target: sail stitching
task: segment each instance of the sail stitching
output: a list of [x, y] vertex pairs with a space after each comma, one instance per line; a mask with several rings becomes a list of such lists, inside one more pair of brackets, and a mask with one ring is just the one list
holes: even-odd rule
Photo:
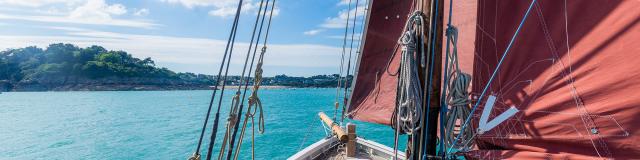
[[[490, 86], [491, 83], [495, 77], [499, 70], [505, 58], [508, 54], [511, 47], [513, 43], [518, 36], [520, 31], [530, 12], [533, 6], [537, 1], [538, 0], [532, 0], [532, 1], [515, 32], [510, 41], [502, 56], [493, 73], [489, 80], [485, 86], [478, 99], [478, 100], [474, 106], [471, 111], [471, 114], [473, 114], [477, 108], [480, 103], [482, 98], [487, 91]], [[464, 124], [461, 129], [462, 130], [467, 127], [469, 123], [472, 116], [468, 116], [468, 118], [466, 119]], [[460, 139], [460, 135], [459, 134], [454, 142], [454, 143]], [[450, 153], [452, 148], [448, 148], [447, 154], [449, 154]]]
[[[586, 108], [580, 96], [577, 91], [574, 81], [573, 76], [571, 76], [571, 73], [567, 73], [563, 70], [559, 70], [563, 77], [568, 77], [567, 84], [569, 84], [571, 88], [570, 93], [575, 102], [577, 110], [581, 113], [580, 116], [583, 122], [585, 129], [589, 131], [597, 130], [597, 127], [594, 121], [591, 117], [591, 115]], [[557, 49], [554, 44], [552, 39], [550, 33], [540, 6], [536, 4], [536, 11], [538, 15], [538, 19], [541, 24], [545, 37], [547, 43], [555, 59], [559, 59]], [[587, 134], [597, 154], [601, 158], [605, 157], [610, 158], [611, 154], [606, 144], [600, 135], [596, 133], [590, 133], [592, 134]], [[560, 60], [558, 60], [558, 64], [562, 66], [561, 68], [566, 68], [566, 65]], [[566, 30], [565, 34], [568, 34], [568, 30]], [[568, 17], [565, 17], [566, 22]], [[565, 7], [565, 13], [567, 8]], [[566, 25], [565, 28], [569, 28]]]

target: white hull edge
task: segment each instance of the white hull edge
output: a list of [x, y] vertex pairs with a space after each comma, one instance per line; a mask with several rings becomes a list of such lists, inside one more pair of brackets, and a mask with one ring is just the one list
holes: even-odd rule
[[[287, 159], [290, 160], [317, 160], [332, 159], [336, 159], [336, 157], [341, 156], [341, 153], [338, 153], [338, 147], [340, 143], [336, 138], [332, 137], [328, 137], [320, 140], [305, 148]], [[361, 138], [357, 137], [356, 140], [356, 146], [357, 150], [356, 157], [349, 157], [346, 159], [358, 160], [356, 159], [386, 160], [393, 159], [395, 153], [394, 152], [393, 148], [383, 145], [379, 143]], [[397, 159], [404, 160], [406, 159], [404, 152], [398, 151], [397, 154]]]

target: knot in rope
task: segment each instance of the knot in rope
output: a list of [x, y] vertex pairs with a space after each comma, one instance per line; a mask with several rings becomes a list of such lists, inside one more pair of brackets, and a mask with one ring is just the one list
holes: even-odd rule
[[418, 64], [416, 61], [416, 49], [417, 43], [415, 30], [409, 30], [404, 33], [400, 41], [402, 45], [402, 51], [400, 72], [398, 86], [398, 93], [399, 93], [397, 106], [396, 125], [401, 131], [408, 134], [412, 134], [414, 130], [419, 129], [420, 117], [421, 113], [422, 99], [421, 97], [422, 93], [418, 71]]
[[197, 153], [193, 153], [193, 155], [192, 156], [187, 159], [189, 160], [201, 160], [201, 155]]
[[227, 125], [230, 126], [234, 126], [236, 124], [236, 120], [237, 116], [236, 114], [230, 114], [228, 118], [227, 119]]
[[239, 104], [240, 104], [240, 96], [241, 92], [239, 91], [238, 90], [232, 99], [231, 110], [232, 112], [230, 113], [234, 113], [237, 112]]
[[402, 51], [404, 52], [413, 54], [415, 52], [416, 48], [415, 37], [414, 38], [415, 33], [412, 29], [411, 31], [406, 31], [400, 41], [400, 44], [402, 44]]
[[234, 125], [236, 121], [237, 117], [237, 115], [236, 114], [240, 104], [240, 96], [241, 92], [238, 91], [234, 96], [232, 99], [230, 113], [228, 119], [227, 117], [228, 124]]
[[413, 22], [414, 24], [419, 26], [422, 25], [422, 21], [424, 18], [422, 13], [423, 13], [422, 11], [418, 10], [414, 11], [414, 12], [411, 17], [412, 18], [414, 22]]
[[457, 38], [458, 32], [458, 31], [457, 27], [454, 26], [450, 24], [447, 25], [448, 27], [446, 31], [446, 35], [449, 36], [453, 36]]
[[263, 134], [265, 129], [265, 125], [263, 111], [263, 107], [260, 99], [259, 98], [255, 98], [253, 102], [255, 102], [248, 105], [253, 106], [252, 111], [247, 113], [247, 117], [250, 117], [252, 120], [252, 125], [254, 122], [254, 118], [257, 112], [259, 111], [258, 120], [258, 130], [260, 134]]
[[265, 128], [264, 125], [265, 125], [263, 113], [263, 107], [261, 101], [261, 100], [258, 95], [258, 91], [260, 86], [261, 86], [263, 70], [262, 68], [263, 64], [263, 57], [266, 52], [267, 48], [266, 46], [263, 46], [261, 52], [256, 68], [255, 73], [254, 84], [252, 92], [249, 98], [248, 99], [249, 108], [254, 110], [252, 112], [248, 112], [246, 115], [252, 119], [252, 124], [254, 123], [253, 120], [257, 112], [259, 111], [258, 122], [258, 129], [260, 134], [264, 133]]

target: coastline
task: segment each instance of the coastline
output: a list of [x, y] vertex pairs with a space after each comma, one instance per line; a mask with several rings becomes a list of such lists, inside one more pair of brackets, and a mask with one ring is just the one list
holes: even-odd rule
[[[174, 91], [189, 90], [212, 90], [210, 86], [204, 85], [67, 85], [63, 86], [60, 86], [48, 88], [49, 87], [39, 87], [21, 88], [10, 90], [1, 90], [1, 92], [56, 92], [79, 91], [169, 91], [176, 90]], [[316, 87], [299, 87], [276, 85], [266, 85], [264, 86], [260, 86], [260, 89], [267, 89], [265, 90], [274, 89], [301, 88], [318, 88]], [[225, 86], [225, 90], [232, 89], [237, 89], [238, 85], [233, 85], [229, 86]], [[253, 86], [249, 85], [247, 89], [251, 90]]]
[[[261, 84], [260, 89], [277, 89], [294, 88], [305, 88], [303, 87], [296, 87], [290, 86], [274, 85], [262, 85]], [[237, 85], [229, 85], [225, 86], [225, 89], [236, 88], [239, 86]], [[250, 85], [249, 84], [248, 89], [252, 89], [252, 87], [254, 86]], [[245, 87], [243, 86], [242, 86], [243, 88]]]

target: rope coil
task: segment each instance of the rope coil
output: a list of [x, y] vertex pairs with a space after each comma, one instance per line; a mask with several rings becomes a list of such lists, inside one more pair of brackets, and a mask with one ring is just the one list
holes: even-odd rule
[[[399, 134], [404, 133], [408, 135], [413, 135], [415, 131], [420, 129], [423, 102], [422, 97], [423, 93], [420, 78], [418, 71], [426, 62], [424, 52], [424, 47], [423, 43], [425, 30], [423, 25], [424, 17], [421, 11], [417, 10], [409, 17], [405, 27], [404, 32], [398, 41], [398, 43], [401, 48], [401, 56], [400, 67], [398, 73], [398, 83], [396, 99], [396, 108], [391, 120], [392, 125], [395, 129], [394, 144], [394, 157], [397, 157], [398, 140]], [[420, 53], [418, 53], [417, 46], [420, 46]], [[421, 56], [419, 62], [417, 56]], [[410, 136], [413, 138], [416, 136]]]
[[[447, 75], [446, 80], [453, 80], [447, 83], [447, 88], [448, 93], [443, 101], [446, 104], [441, 107], [446, 107], [443, 112], [446, 114], [443, 126], [444, 130], [443, 140], [445, 146], [449, 146], [461, 150], [468, 149], [467, 144], [472, 140], [474, 132], [472, 128], [468, 127], [461, 130], [456, 130], [456, 127], [463, 123], [464, 120], [471, 114], [469, 94], [468, 90], [471, 82], [471, 75], [461, 71], [459, 67], [459, 62], [457, 49], [458, 34], [458, 30], [456, 27], [449, 23], [446, 31], [447, 41], [447, 47], [451, 45], [451, 50], [447, 49], [446, 68]], [[459, 135], [461, 140], [456, 144], [455, 139]]]
[[[399, 72], [398, 85], [398, 94], [396, 112], [391, 122], [396, 125], [395, 127], [400, 131], [409, 135], [420, 128], [419, 124], [421, 120], [420, 116], [422, 113], [422, 90], [421, 83], [418, 72], [420, 66], [424, 62], [418, 62], [417, 59], [418, 54], [417, 51], [417, 46], [420, 45], [421, 40], [419, 39], [418, 30], [422, 31], [422, 22], [424, 19], [420, 11], [413, 14], [409, 19], [410, 19], [405, 26], [406, 30], [398, 42], [401, 46], [401, 52], [402, 52]], [[420, 58], [424, 60], [424, 56]]]

